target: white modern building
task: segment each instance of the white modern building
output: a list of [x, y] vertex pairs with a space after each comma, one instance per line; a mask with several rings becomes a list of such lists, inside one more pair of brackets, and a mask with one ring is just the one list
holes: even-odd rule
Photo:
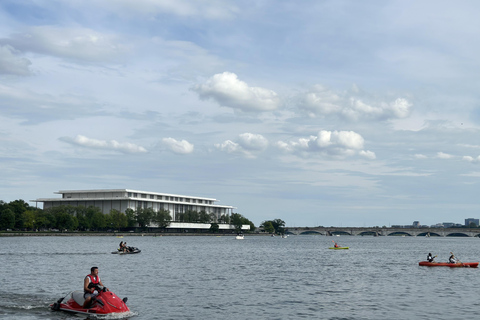
[[43, 209], [47, 209], [52, 207], [66, 205], [87, 207], [92, 206], [98, 207], [104, 214], [109, 213], [113, 208], [123, 213], [128, 209], [136, 210], [138, 207], [145, 208], [152, 208], [155, 212], [163, 209], [169, 211], [173, 221], [175, 221], [178, 214], [188, 211], [195, 211], [199, 212], [204, 211], [209, 214], [214, 214], [217, 219], [224, 215], [230, 215], [235, 207], [215, 204], [218, 200], [211, 198], [161, 193], [143, 191], [127, 189], [101, 189], [97, 190], [62, 190], [54, 193], [63, 195], [59, 198], [42, 198], [31, 201], [43, 203]]

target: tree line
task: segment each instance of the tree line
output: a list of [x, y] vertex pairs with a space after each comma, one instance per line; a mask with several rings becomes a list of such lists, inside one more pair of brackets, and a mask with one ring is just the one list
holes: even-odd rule
[[[165, 228], [173, 221], [169, 211], [162, 209], [156, 212], [151, 208], [126, 209], [125, 214], [113, 208], [108, 214], [103, 214], [100, 209], [94, 206], [87, 207], [66, 205], [53, 207], [45, 209], [41, 209], [31, 206], [23, 200], [17, 200], [7, 203], [0, 200], [0, 230], [49, 230], [53, 229], [74, 231], [72, 230], [85, 231], [102, 231], [110, 229], [119, 230], [135, 227], [146, 228], [154, 224], [160, 228]], [[176, 222], [199, 223], [210, 223], [212, 232], [218, 231], [219, 228], [218, 223], [224, 223], [232, 225], [238, 233], [242, 226], [246, 224], [250, 225], [250, 231], [254, 231], [255, 227], [253, 223], [242, 215], [238, 213], [233, 213], [230, 215], [223, 215], [218, 220], [215, 214], [209, 214], [204, 211], [199, 212], [193, 211], [185, 211], [187, 212], [177, 214]]]

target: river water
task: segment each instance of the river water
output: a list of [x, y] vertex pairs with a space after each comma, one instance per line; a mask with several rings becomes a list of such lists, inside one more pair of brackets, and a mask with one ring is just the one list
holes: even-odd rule
[[[170, 236], [156, 237], [126, 236], [122, 239], [114, 237], [0, 237], [0, 318], [25, 320], [46, 319], [81, 319], [86, 317], [50, 311], [49, 305], [70, 291], [82, 289], [83, 279], [92, 266], [98, 266], [102, 282], [120, 297], [128, 297], [128, 305], [132, 311], [130, 319], [364, 319], [471, 319], [477, 316], [480, 306], [479, 269], [438, 267], [434, 268], [418, 266], [418, 262], [425, 259], [428, 252], [438, 256], [437, 261], [446, 261], [452, 250], [463, 262], [480, 261], [480, 238], [375, 237], [347, 236], [334, 237], [318, 236], [291, 236], [287, 238], [246, 235], [245, 240], [235, 240], [233, 236]], [[143, 250], [139, 255], [114, 255], [109, 252], [115, 250], [121, 239]], [[329, 250], [333, 240], [350, 250]]]

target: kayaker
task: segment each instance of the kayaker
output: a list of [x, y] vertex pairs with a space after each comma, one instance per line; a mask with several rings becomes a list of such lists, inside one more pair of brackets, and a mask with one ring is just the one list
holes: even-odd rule
[[108, 288], [104, 287], [104, 286], [100, 279], [98, 275], [98, 267], [92, 267], [91, 269], [91, 273], [86, 276], [84, 280], [84, 296], [85, 300], [83, 306], [83, 308], [88, 308], [90, 307], [92, 303], [92, 299], [94, 299], [99, 293], [96, 289], [98, 288], [95, 288], [99, 285], [103, 287], [105, 291], [108, 291]]
[[340, 246], [335, 242], [334, 247], [337, 248]]
[[430, 254], [429, 252], [427, 256], [427, 261], [433, 263], [431, 262], [435, 262], [434, 260], [436, 256], [432, 256], [431, 252]]
[[452, 253], [451, 256], [449, 258], [449, 263], [455, 264], [458, 261]]

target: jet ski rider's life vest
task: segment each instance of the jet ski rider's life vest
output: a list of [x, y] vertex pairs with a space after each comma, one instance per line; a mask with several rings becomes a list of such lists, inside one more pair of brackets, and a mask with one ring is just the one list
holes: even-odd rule
[[[90, 281], [89, 286], [88, 284], [88, 288], [91, 288], [95, 286], [99, 285], [100, 279], [97, 275], [97, 277], [95, 277], [90, 274], [88, 274], [87, 277], [89, 277]], [[86, 293], [90, 293], [89, 291], [85, 291]]]

